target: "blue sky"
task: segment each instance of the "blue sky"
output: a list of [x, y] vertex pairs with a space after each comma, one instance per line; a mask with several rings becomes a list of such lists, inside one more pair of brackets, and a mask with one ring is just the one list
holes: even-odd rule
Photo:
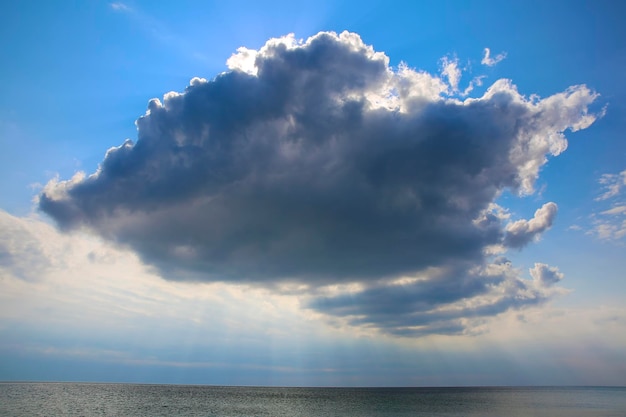
[[625, 241], [626, 237], [626, 109], [624, 7], [620, 2], [347, 2], [192, 2], [93, 2], [77, 5], [70, 2], [17, 2], [0, 6], [0, 222], [0, 380], [67, 380], [260, 385], [626, 385]]

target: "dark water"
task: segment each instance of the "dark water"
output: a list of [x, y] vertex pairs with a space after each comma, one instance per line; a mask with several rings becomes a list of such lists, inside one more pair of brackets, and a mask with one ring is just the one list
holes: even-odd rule
[[259, 417], [263, 416], [282, 417], [379, 416], [454, 416], [585, 417], [589, 416], [626, 417], [626, 388], [601, 388], [593, 387], [569, 388], [308, 388], [232, 387], [198, 386], [70, 383], [0, 383], [0, 415], [5, 416], [184, 416]]

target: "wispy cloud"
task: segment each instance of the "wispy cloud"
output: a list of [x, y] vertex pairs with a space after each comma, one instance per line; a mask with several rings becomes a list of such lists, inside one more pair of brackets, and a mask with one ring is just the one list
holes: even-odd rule
[[110, 6], [113, 10], [118, 11], [129, 12], [133, 10], [127, 5], [121, 2], [112, 2], [114, 3], [110, 3]]
[[600, 185], [601, 184], [604, 191], [601, 195], [596, 198], [596, 201], [601, 201], [609, 199], [618, 196], [621, 192], [622, 188], [626, 187], [626, 169], [618, 174], [603, 174], [598, 181]]
[[[0, 349], [10, 342], [8, 336], [12, 329], [19, 328], [23, 335], [40, 334], [44, 328], [52, 333], [53, 339], [47, 340], [49, 352], [77, 349], [72, 355], [80, 355], [80, 341], [76, 340], [77, 335], [87, 336], [96, 347], [111, 346], [110, 342], [113, 337], [117, 340], [131, 340], [140, 332], [161, 348], [171, 346], [170, 339], [182, 343], [191, 336], [195, 344], [207, 346], [220, 338], [269, 333], [277, 337], [289, 333], [302, 339], [321, 331], [322, 323], [315, 324], [310, 319], [311, 313], [299, 310], [296, 297], [270, 293], [264, 289], [215, 283], [197, 283], [164, 281], [132, 253], [104, 242], [101, 238], [80, 233], [69, 234], [61, 232], [37, 217], [16, 217], [0, 210], [0, 280]], [[148, 329], [168, 329], [165, 333], [148, 335]], [[123, 349], [129, 346], [119, 346], [115, 349]]]
[[[603, 174], [598, 181], [602, 188], [601, 194], [594, 200], [599, 203], [604, 203], [604, 207], [595, 210], [591, 216], [592, 228], [588, 233], [593, 235], [602, 240], [616, 242], [620, 242], [626, 235], [626, 202], [623, 198], [623, 191], [626, 185], [626, 170], [616, 174]], [[607, 203], [611, 205], [607, 209], [606, 205]]]
[[492, 66], [494, 66], [506, 58], [507, 55], [505, 51], [499, 54], [494, 57], [491, 57], [491, 53], [490, 48], [484, 48], [484, 55], [481, 61], [481, 64], [491, 67]]
[[109, 4], [112, 10], [124, 14], [131, 23], [138, 26], [149, 38], [158, 42], [165, 47], [177, 53], [182, 53], [185, 57], [197, 60], [204, 61], [208, 60], [205, 55], [195, 48], [194, 41], [187, 39], [169, 28], [167, 24], [151, 15], [136, 7], [132, 7], [122, 2], [114, 2]]
[[459, 88], [459, 84], [462, 76], [462, 72], [459, 66], [458, 58], [452, 58], [444, 57], [441, 61], [441, 72], [447, 81], [451, 88], [452, 92], [458, 92]]
[[456, 96], [465, 97], [469, 95], [476, 86], [481, 86], [485, 77], [484, 75], [474, 76], [464, 89], [461, 90], [461, 84], [460, 84], [463, 74], [467, 69], [459, 65], [459, 60], [456, 56], [452, 57], [446, 56], [440, 60], [440, 72], [442, 81], [447, 82], [448, 86], [447, 94], [451, 96]]

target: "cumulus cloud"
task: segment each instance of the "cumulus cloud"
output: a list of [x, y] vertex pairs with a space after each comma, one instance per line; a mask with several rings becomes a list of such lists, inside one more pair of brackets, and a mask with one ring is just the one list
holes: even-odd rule
[[497, 315], [511, 309], [519, 309], [542, 304], [557, 294], [563, 294], [566, 290], [552, 287], [564, 276], [557, 269], [544, 264], [538, 264], [530, 271], [533, 280], [520, 279], [519, 274], [506, 259], [502, 258], [480, 268], [452, 268], [430, 271], [415, 279], [374, 285], [362, 290], [331, 295], [317, 295], [309, 301], [307, 307], [344, 318], [347, 323], [354, 326], [370, 326], [383, 329], [392, 334], [400, 336], [421, 336], [433, 333], [451, 335], [470, 334], [484, 322], [485, 318]]
[[521, 248], [539, 237], [544, 231], [551, 227], [556, 216], [557, 212], [557, 204], [550, 202], [545, 204], [539, 209], [535, 213], [533, 218], [529, 220], [519, 220], [509, 224], [506, 227], [506, 233], [504, 239], [504, 244], [509, 247], [514, 248]]
[[503, 52], [499, 54], [494, 57], [491, 57], [491, 53], [490, 48], [484, 48], [484, 55], [482, 61], [481, 59], [481, 64], [485, 65], [490, 67], [495, 65], [505, 59], [507, 54]]
[[[301, 42], [292, 35], [268, 41], [259, 51], [241, 48], [228, 61], [229, 70], [208, 81], [195, 77], [182, 94], [173, 92], [149, 102], [147, 113], [137, 120], [138, 138], [108, 150], [96, 173], [48, 183], [39, 197], [39, 207], [65, 229], [86, 229], [136, 251], [144, 261], [157, 267], [167, 279], [246, 282], [269, 286], [292, 282], [309, 289], [309, 307], [396, 333], [406, 331], [410, 334], [459, 332], [468, 327], [467, 317], [481, 317], [546, 299], [511, 269], [497, 274], [485, 248], [495, 246], [522, 247], [549, 227], [557, 210], [554, 203], [545, 204], [531, 220], [504, 225], [503, 219], [492, 211], [493, 203], [505, 189], [518, 194], [530, 194], [543, 163], [567, 149], [564, 131], [587, 128], [597, 117], [587, 109], [598, 95], [582, 84], [544, 99], [523, 97], [510, 80], [497, 80], [482, 97], [459, 100], [450, 91], [458, 90], [459, 66], [447, 61], [442, 77], [409, 68], [406, 64], [391, 69], [388, 57], [362, 42], [357, 34], [321, 33]], [[395, 319], [388, 321], [369, 306], [371, 299], [387, 300]], [[357, 282], [360, 293], [326, 294], [322, 289]], [[401, 277], [410, 277], [406, 287], [396, 286]], [[345, 297], [353, 297], [355, 303], [349, 311]]]
[[548, 287], [561, 281], [565, 276], [555, 267], [551, 267], [543, 263], [536, 263], [534, 267], [530, 269], [530, 273], [534, 281], [543, 287]]

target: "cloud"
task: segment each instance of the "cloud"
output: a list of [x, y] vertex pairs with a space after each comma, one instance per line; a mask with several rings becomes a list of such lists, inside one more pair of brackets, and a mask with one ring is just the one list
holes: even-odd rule
[[540, 286], [548, 287], [557, 283], [563, 279], [564, 275], [559, 272], [558, 268], [552, 267], [548, 265], [541, 263], [536, 263], [534, 267], [530, 269], [530, 273], [532, 277], [535, 282], [539, 283]]
[[617, 242], [626, 236], [626, 203], [622, 198], [622, 191], [626, 183], [626, 170], [616, 174], [603, 174], [598, 181], [602, 186], [603, 190], [602, 194], [594, 200], [603, 204], [611, 204], [610, 208], [606, 208], [599, 210], [595, 210], [591, 215], [591, 221], [593, 225], [588, 233], [594, 235], [601, 240]]
[[600, 196], [596, 198], [596, 201], [601, 201], [609, 199], [617, 196], [620, 194], [623, 187], [626, 186], [626, 169], [618, 174], [603, 174], [598, 182], [604, 187], [604, 192]]
[[110, 7], [114, 10], [116, 11], [129, 12], [133, 10], [127, 5], [121, 2], [112, 2], [114, 3], [110, 3]]
[[536, 239], [546, 230], [552, 226], [555, 217], [558, 209], [557, 204], [550, 202], [545, 204], [539, 209], [535, 213], [533, 218], [529, 220], [521, 220], [511, 223], [506, 226], [506, 233], [504, 239], [504, 244], [509, 247], [514, 248], [521, 248]]
[[462, 76], [462, 72], [458, 65], [458, 58], [451, 59], [447, 57], [443, 57], [441, 61], [442, 68], [441, 71], [442, 75], [446, 78], [451, 88], [452, 92], [458, 92], [460, 80]]
[[490, 48], [484, 48], [484, 55], [481, 61], [481, 64], [491, 67], [494, 66], [506, 58], [507, 55], [505, 51], [499, 54], [492, 58], [490, 55], [491, 53]]
[[[39, 208], [56, 220], [62, 230], [85, 229], [133, 250], [170, 280], [246, 282], [270, 287], [294, 282], [308, 289], [310, 308], [343, 318], [347, 294], [319, 295], [332, 285], [355, 283], [361, 288], [350, 316], [392, 333], [451, 333], [471, 327], [464, 318], [485, 316], [547, 299], [512, 270], [492, 275], [494, 262], [485, 249], [494, 246], [522, 247], [549, 227], [557, 210], [554, 203], [545, 204], [532, 219], [507, 226], [491, 207], [504, 190], [529, 195], [543, 163], [567, 149], [564, 131], [587, 128], [596, 118], [587, 108], [598, 96], [582, 84], [544, 99], [523, 97], [510, 80], [497, 80], [481, 97], [460, 100], [450, 96], [449, 88], [458, 89], [459, 76], [448, 64], [442, 78], [402, 65], [394, 71], [387, 56], [364, 44], [357, 34], [321, 33], [301, 42], [292, 35], [270, 40], [258, 51], [242, 48], [228, 60], [229, 70], [208, 81], [195, 77], [183, 93], [172, 92], [149, 102], [147, 113], [137, 120], [138, 138], [108, 150], [96, 173], [48, 182], [39, 198]], [[367, 305], [381, 293], [397, 311], [390, 322]], [[396, 287], [398, 278], [422, 276], [407, 287]]]
[[[0, 230], [28, 230], [13, 235], [16, 241], [8, 251], [15, 260], [28, 255], [32, 250], [19, 241], [35, 242], [39, 249], [28, 261], [47, 265], [35, 281], [23, 279], [14, 264], [4, 264], [0, 278], [0, 349], [5, 365], [0, 371], [2, 379], [77, 379], [154, 382], [155, 374], [159, 381], [175, 383], [247, 384], [304, 385], [359, 385], [365, 380], [374, 385], [443, 385], [474, 384], [491, 374], [490, 384], [501, 384], [519, 374], [520, 366], [536, 377], [521, 382], [539, 384], [564, 370], [581, 374], [577, 380], [584, 384], [594, 374], [599, 385], [624, 381], [624, 367], [615, 367], [615, 363], [624, 363], [626, 314], [623, 305], [564, 310], [554, 306], [516, 311], [520, 308], [540, 305], [562, 291], [553, 279], [517, 281], [517, 273], [506, 259], [495, 260], [482, 272], [474, 271], [472, 279], [456, 280], [452, 268], [432, 268], [419, 276], [388, 282], [389, 288], [371, 286], [365, 294], [359, 295], [365, 288], [354, 285], [334, 290], [326, 288], [304, 300], [249, 286], [217, 283], [191, 283], [160, 279], [132, 254], [84, 233], [65, 234], [35, 217], [22, 218], [0, 211]], [[327, 326], [314, 312], [298, 307], [316, 300], [332, 313], [337, 327]], [[386, 326], [390, 334], [415, 338], [399, 341], [386, 337], [371, 337], [377, 326]], [[353, 301], [335, 299], [340, 293], [356, 295]], [[549, 277], [551, 266], [540, 267], [539, 276]], [[339, 327], [342, 322], [352, 323], [352, 328]], [[467, 333], [450, 340], [449, 334]], [[496, 360], [503, 355], [510, 356], [509, 361]], [[463, 379], [458, 379], [458, 369], [463, 369]], [[604, 355], [596, 355], [600, 345]], [[186, 369], [181, 380], [180, 368]]]
[[201, 61], [208, 63], [209, 61], [207, 57], [196, 49], [196, 44], [189, 39], [187, 39], [174, 31], [164, 22], [134, 5], [132, 7], [125, 3], [121, 2], [113, 2], [108, 5], [113, 11], [122, 15], [135, 27], [140, 29], [149, 40], [158, 42], [163, 47], [182, 56], [183, 58]]

